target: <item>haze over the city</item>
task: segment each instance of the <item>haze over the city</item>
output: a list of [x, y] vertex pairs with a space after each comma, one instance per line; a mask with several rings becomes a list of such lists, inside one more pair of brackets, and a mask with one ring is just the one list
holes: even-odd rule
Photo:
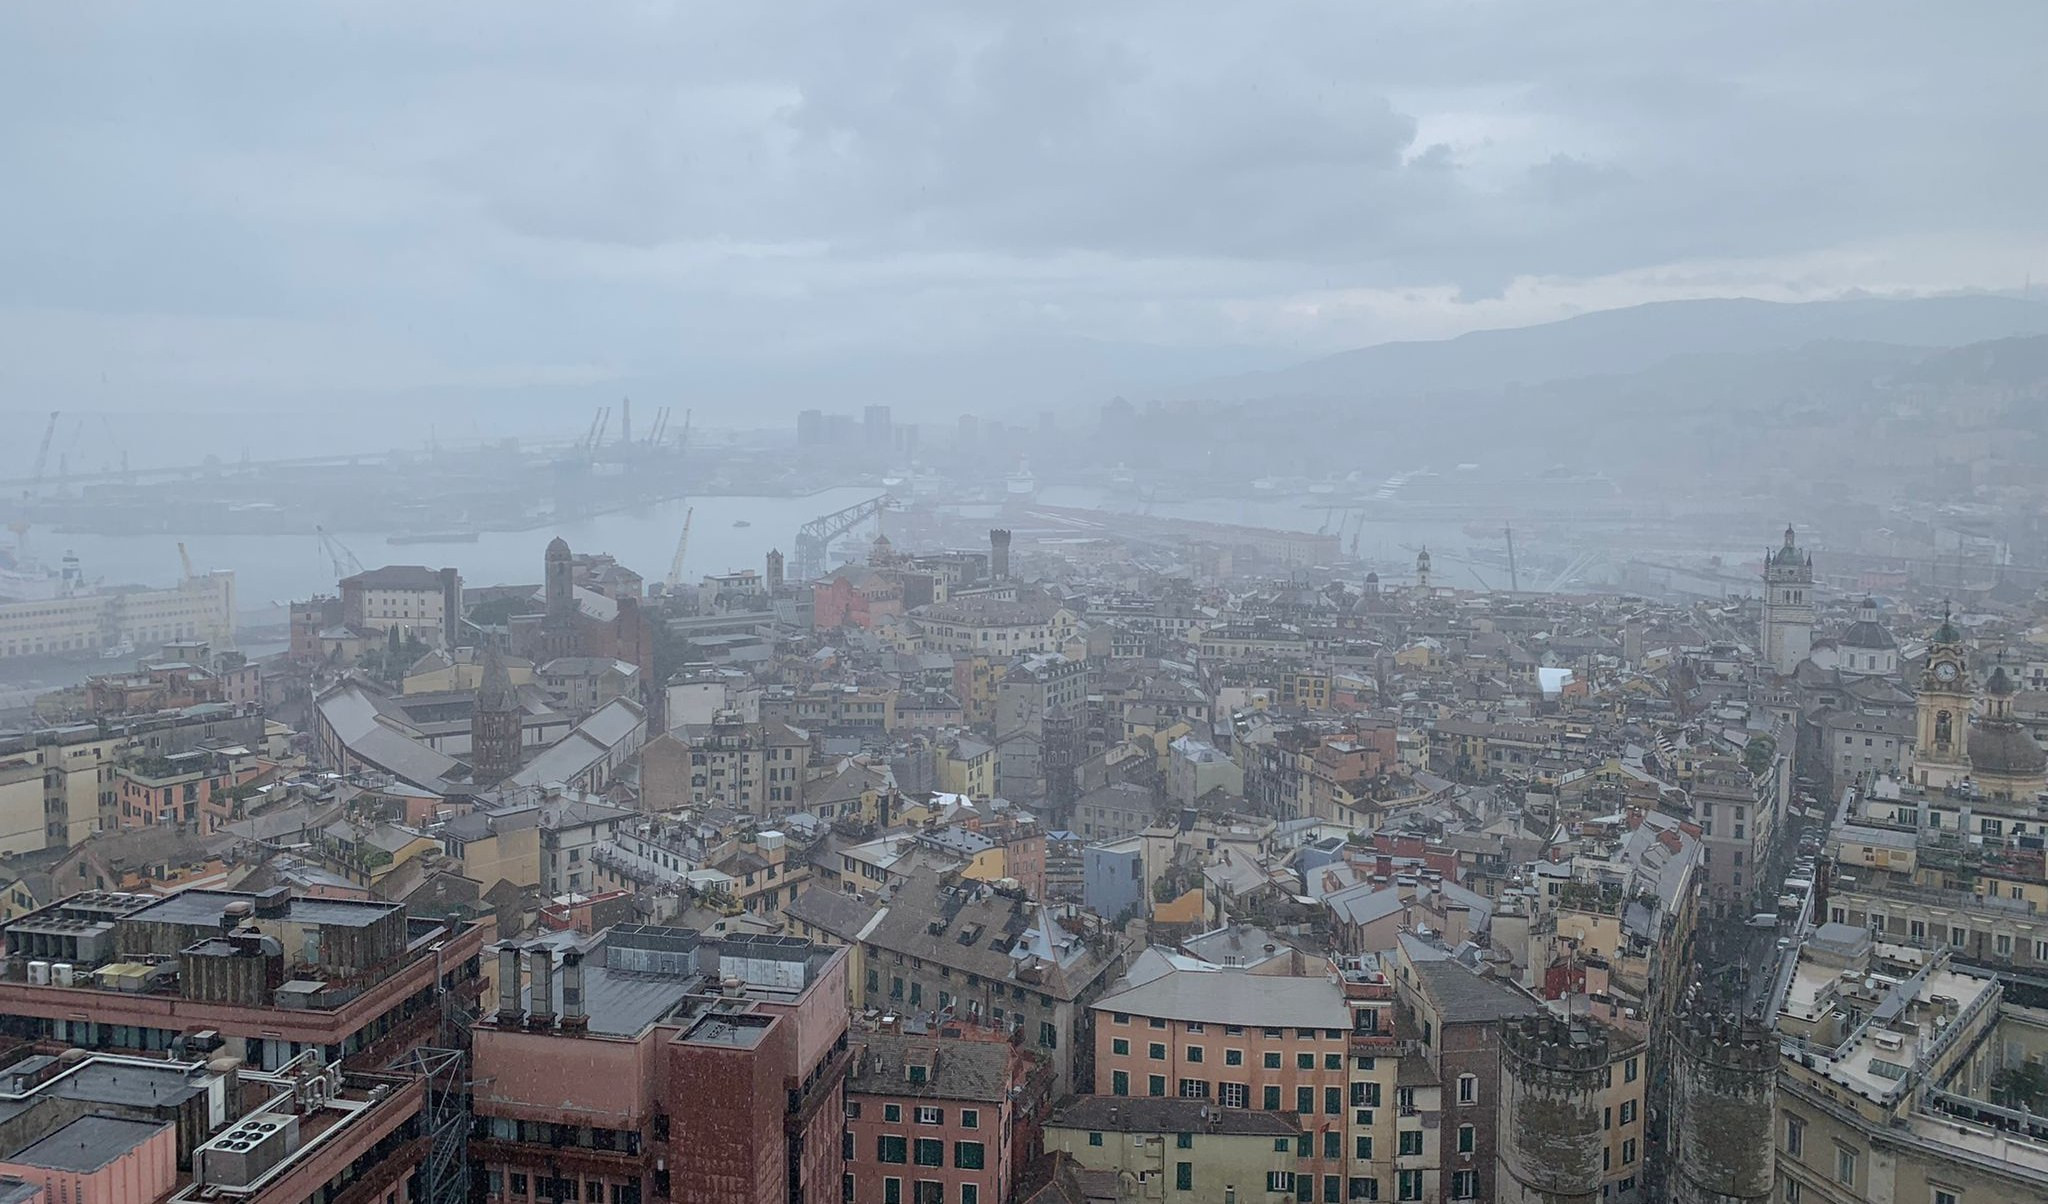
[[1667, 299], [2015, 292], [2048, 269], [2039, 211], [2048, 165], [2036, 149], [2048, 104], [2036, 74], [2048, 8], [2020, 0], [1955, 8], [1912, 3], [1051, 5], [863, 8], [844, 4], [376, 4], [20, 5], [0, 17], [0, 151], [12, 169], [0, 208], [0, 406], [7, 410], [312, 412], [337, 404], [440, 417], [462, 433], [549, 426], [559, 409], [635, 391], [696, 408], [701, 422], [784, 418], [820, 395], [918, 410], [1094, 405], [1108, 396], [1201, 396], [1205, 380], [1391, 340], [1428, 339]]

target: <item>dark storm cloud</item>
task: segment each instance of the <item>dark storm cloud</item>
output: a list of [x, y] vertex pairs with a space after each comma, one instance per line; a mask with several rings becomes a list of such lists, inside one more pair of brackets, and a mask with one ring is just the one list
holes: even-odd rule
[[1698, 292], [1811, 295], [1855, 287], [1928, 289], [2011, 284], [2040, 248], [2044, 98], [2030, 60], [2048, 33], [2048, 7], [2024, 0], [1955, 7], [1900, 3], [1522, 3], [867, 6], [810, 1], [775, 4], [16, 5], [0, 17], [0, 141], [13, 178], [0, 197], [0, 382], [53, 391], [75, 387], [86, 362], [139, 388], [204, 388], [209, 380], [288, 393], [310, 376], [344, 389], [599, 381], [885, 349], [964, 353], [995, 342], [1064, 338], [1267, 349], [1274, 357]]

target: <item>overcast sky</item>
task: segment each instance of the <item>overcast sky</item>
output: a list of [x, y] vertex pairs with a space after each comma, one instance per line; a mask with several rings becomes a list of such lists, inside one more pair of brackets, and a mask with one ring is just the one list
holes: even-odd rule
[[0, 409], [107, 407], [533, 390], [602, 395], [643, 380], [792, 407], [801, 391], [748, 390], [747, 379], [854, 379], [878, 385], [921, 358], [968, 377], [1028, 359], [1039, 372], [1145, 369], [1184, 376], [1668, 297], [2014, 287], [2042, 271], [2048, 2], [1472, 2], [867, 4], [745, 0], [722, 3], [189, 3], [14, 3], [0, 15]]

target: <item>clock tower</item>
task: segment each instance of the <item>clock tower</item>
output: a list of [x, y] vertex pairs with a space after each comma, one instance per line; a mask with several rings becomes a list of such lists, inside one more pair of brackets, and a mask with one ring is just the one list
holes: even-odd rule
[[1923, 787], [1942, 790], [1969, 776], [1968, 735], [1973, 697], [1963, 639], [1945, 608], [1943, 623], [1933, 636], [1918, 689], [1914, 779]]

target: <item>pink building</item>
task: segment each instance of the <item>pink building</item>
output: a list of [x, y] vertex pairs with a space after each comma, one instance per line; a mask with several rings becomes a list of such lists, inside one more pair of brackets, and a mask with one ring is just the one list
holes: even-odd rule
[[43, 1188], [46, 1199], [68, 1200], [73, 1204], [152, 1204], [170, 1193], [177, 1177], [176, 1128], [169, 1122], [136, 1120], [90, 1113], [77, 1118], [0, 1163], [0, 1175], [11, 1176]]
[[1042, 1111], [1051, 1083], [1050, 1065], [1004, 1038], [999, 1031], [960, 1026], [942, 1030], [942, 1035], [865, 1032], [854, 1038], [846, 1101], [846, 1200], [854, 1204], [1003, 1204], [1011, 1198], [1018, 1171], [1035, 1163], [1042, 1146]]

